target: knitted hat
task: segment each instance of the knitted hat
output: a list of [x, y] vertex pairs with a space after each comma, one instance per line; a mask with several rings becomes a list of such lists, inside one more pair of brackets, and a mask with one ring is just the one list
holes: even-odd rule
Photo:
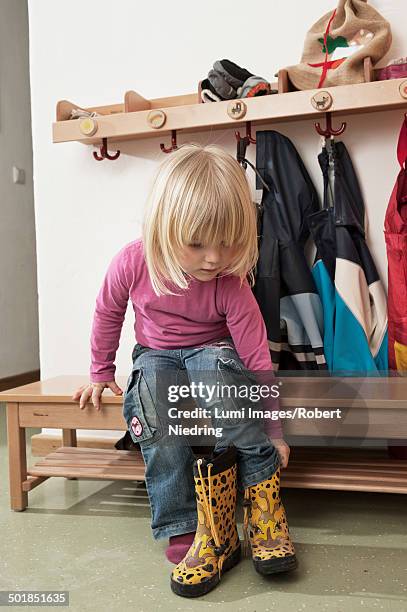
[[322, 16], [311, 28], [306, 35], [301, 63], [287, 68], [289, 78], [295, 87], [301, 90], [364, 82], [364, 59], [370, 56], [373, 64], [377, 63], [389, 49], [392, 40], [390, 25], [375, 9], [367, 4], [367, 0], [339, 0], [338, 8]]

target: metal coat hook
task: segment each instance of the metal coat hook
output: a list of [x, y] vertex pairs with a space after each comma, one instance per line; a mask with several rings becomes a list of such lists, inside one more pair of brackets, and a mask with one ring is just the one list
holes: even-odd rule
[[176, 130], [172, 130], [171, 133], [171, 147], [165, 147], [165, 145], [161, 143], [160, 146], [161, 150], [165, 153], [169, 153], [177, 149], [177, 143]]
[[[247, 122], [246, 123], [246, 136], [248, 143], [250, 143], [255, 144], [256, 142], [255, 138], [252, 137], [251, 132], [251, 122], [249, 121]], [[235, 134], [236, 138], [238, 141], [242, 139], [242, 138], [239, 131], [236, 131]]]
[[322, 130], [320, 123], [315, 123], [315, 128], [318, 133], [326, 138], [332, 136], [337, 136], [341, 134], [345, 131], [346, 127], [346, 122], [342, 122], [342, 126], [338, 129], [333, 129], [332, 122], [331, 113], [327, 111], [326, 116], [326, 128]]
[[242, 138], [239, 131], [235, 131], [235, 135], [237, 142], [237, 149], [236, 158], [239, 164], [246, 170], [248, 164], [251, 167], [258, 177], [264, 188], [268, 191], [270, 191], [270, 188], [264, 180], [257, 168], [246, 158], [246, 154], [247, 148], [250, 143], [255, 144], [256, 140], [251, 136], [251, 122], [246, 122], [246, 135]]
[[115, 154], [110, 154], [107, 150], [107, 138], [102, 138], [102, 144], [100, 148], [100, 155], [95, 151], [94, 150], [93, 155], [96, 160], [100, 161], [104, 159], [115, 160], [120, 156], [120, 150], [117, 150]]

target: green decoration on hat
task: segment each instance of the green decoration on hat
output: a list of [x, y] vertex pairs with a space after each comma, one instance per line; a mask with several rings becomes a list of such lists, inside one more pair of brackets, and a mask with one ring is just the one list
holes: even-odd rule
[[[330, 55], [336, 48], [341, 47], [349, 47], [349, 45], [346, 38], [345, 38], [341, 36], [334, 38], [329, 35], [328, 34], [327, 40], [328, 54]], [[326, 50], [323, 37], [318, 39], [318, 41], [323, 45], [322, 52], [326, 54]]]

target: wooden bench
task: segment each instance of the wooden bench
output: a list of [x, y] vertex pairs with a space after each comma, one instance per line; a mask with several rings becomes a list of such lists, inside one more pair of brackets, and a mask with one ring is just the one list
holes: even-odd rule
[[[342, 419], [285, 419], [284, 428], [287, 436], [310, 436], [323, 441], [326, 447], [297, 447], [293, 444], [289, 467], [283, 471], [282, 486], [289, 487], [407, 493], [407, 461], [390, 459], [385, 449], [339, 448], [330, 446], [333, 440], [342, 438], [365, 439], [407, 439], [407, 378], [385, 378], [345, 379], [296, 377], [281, 379], [281, 410], [308, 409], [342, 410]], [[28, 492], [52, 476], [116, 480], [144, 480], [145, 466], [140, 452], [77, 447], [76, 429], [125, 431], [126, 425], [122, 415], [122, 398], [106, 390], [103, 396], [103, 409], [98, 413], [90, 403], [83, 411], [71, 398], [74, 390], [88, 381], [86, 377], [63, 376], [27, 385], [0, 393], [0, 402], [7, 402], [7, 417], [11, 508], [19, 512], [28, 506]], [[25, 431], [27, 427], [44, 428], [61, 428], [63, 433], [63, 446], [27, 468]], [[118, 384], [124, 387], [126, 379], [118, 377]]]

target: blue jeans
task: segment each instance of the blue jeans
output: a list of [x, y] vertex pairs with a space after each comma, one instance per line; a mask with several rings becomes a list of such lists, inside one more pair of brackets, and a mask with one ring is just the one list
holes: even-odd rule
[[[140, 446], [146, 466], [146, 485], [151, 507], [153, 537], [158, 539], [195, 531], [197, 519], [193, 472], [193, 464], [196, 459], [187, 436], [170, 435], [168, 426], [175, 423], [168, 415], [169, 400], [160, 390], [162, 386], [168, 390], [168, 380], [185, 385], [202, 381], [230, 385], [243, 380], [253, 382], [249, 371], [245, 369], [229, 336], [227, 347], [211, 346], [165, 350], [150, 349], [137, 343], [132, 353], [133, 367], [124, 396], [124, 415], [131, 437]], [[264, 431], [264, 420], [248, 418], [238, 414], [244, 404], [246, 412], [249, 405], [258, 410], [260, 406], [248, 399], [229, 397], [209, 401], [199, 394], [194, 405], [210, 411], [210, 426], [222, 429], [222, 437], [216, 439], [214, 452], [218, 453], [233, 443], [237, 451], [238, 485], [241, 490], [270, 478], [278, 468], [279, 462], [277, 452]], [[178, 401], [176, 409], [182, 404]]]

